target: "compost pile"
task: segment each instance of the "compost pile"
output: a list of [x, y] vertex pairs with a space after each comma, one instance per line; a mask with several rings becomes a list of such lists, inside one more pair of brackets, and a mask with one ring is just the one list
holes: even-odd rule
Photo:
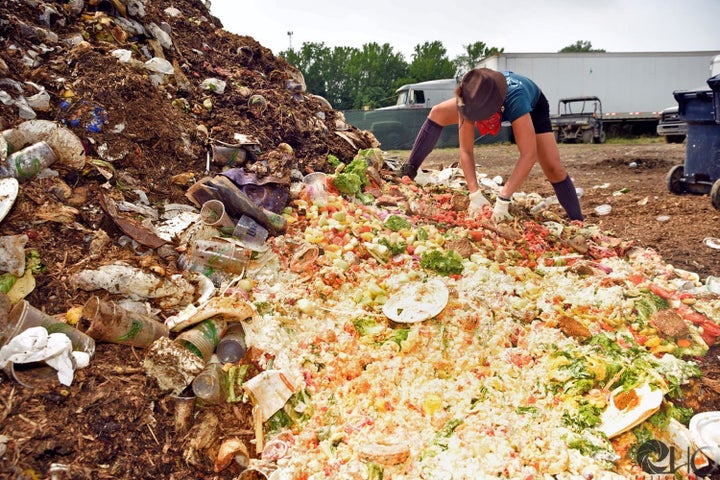
[[[75, 371], [71, 385], [60, 385], [53, 376], [28, 389], [0, 373], [0, 475], [12, 478], [237, 478], [248, 467], [297, 478], [445, 478], [461, 464], [470, 473], [479, 458], [493, 475], [594, 475], [606, 469], [638, 473], [628, 453], [635, 435], [629, 431], [607, 443], [578, 412], [602, 405], [598, 392], [621, 384], [629, 354], [589, 340], [593, 336], [633, 349], [633, 361], [648, 368], [632, 372], [638, 382], [651, 374], [683, 384], [684, 398], [676, 390], [661, 412], [685, 406], [699, 412], [718, 409], [717, 346], [704, 355], [717, 338], [718, 298], [696, 274], [667, 266], [657, 255], [587, 225], [569, 224], [549, 212], [533, 217], [529, 212], [542, 198], [528, 194], [516, 205], [514, 225], [495, 226], [485, 214], [470, 219], [457, 169], [443, 170], [442, 179], [421, 188], [396, 178], [396, 163], [382, 155], [373, 136], [351, 126], [322, 99], [305, 91], [300, 73], [251, 38], [227, 33], [202, 2], [100, 1], [39, 2], [10, 0], [0, 13], [0, 128], [16, 133], [68, 131], [82, 147], [81, 164], [62, 151], [51, 168], [21, 182], [15, 203], [0, 225], [0, 236], [25, 235], [28, 269], [15, 286], [28, 303], [66, 322], [95, 295], [115, 302], [137, 295], [158, 318], [200, 318], [209, 300], [200, 293], [160, 296], [131, 284], [109, 286], [121, 270], [152, 275], [163, 287], [189, 284], [182, 257], [203, 229], [188, 191], [231, 167], [243, 167], [241, 177], [273, 201], [263, 205], [284, 219], [268, 240], [269, 248], [239, 282], [216, 277], [214, 299], [227, 299], [253, 312], [252, 318], [223, 311], [228, 321], [243, 321], [249, 349], [242, 361], [232, 367], [231, 398], [217, 405], [198, 402], [185, 420], [178, 418], [176, 394], [187, 395], [189, 389], [148, 373], [148, 349], [100, 341], [88, 366]], [[281, 373], [288, 392], [274, 391], [284, 402], [275, 410], [244, 393], [243, 383], [262, 372]], [[430, 321], [406, 324], [395, 317], [409, 314], [424, 297], [439, 298]], [[328, 198], [320, 202], [300, 182], [311, 172], [327, 173]], [[673, 311], [688, 321], [680, 335], [650, 322], [659, 311]], [[78, 280], [111, 265], [104, 289]], [[671, 374], [653, 361], [668, 351], [682, 359]], [[182, 226], [165, 239], [155, 227], [173, 217]], [[537, 434], [528, 450], [514, 424]], [[425, 282], [436, 287], [415, 297], [406, 293]], [[686, 366], [696, 354], [702, 375]], [[412, 297], [394, 312], [388, 310], [399, 298]], [[484, 191], [491, 200], [497, 190], [488, 182]], [[547, 346], [562, 345], [562, 360]]]

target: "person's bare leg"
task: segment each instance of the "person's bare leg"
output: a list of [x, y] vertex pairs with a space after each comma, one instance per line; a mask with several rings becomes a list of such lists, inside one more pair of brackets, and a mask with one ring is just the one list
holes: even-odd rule
[[557, 199], [566, 212], [569, 218], [573, 220], [584, 220], [582, 211], [575, 187], [571, 178], [561, 163], [560, 158], [559, 150], [552, 132], [536, 135], [537, 148], [539, 163], [546, 177], [550, 182], [556, 194]]

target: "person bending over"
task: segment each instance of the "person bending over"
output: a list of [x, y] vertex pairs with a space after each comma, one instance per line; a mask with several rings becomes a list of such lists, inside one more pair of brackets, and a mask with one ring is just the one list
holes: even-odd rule
[[421, 164], [437, 143], [443, 127], [458, 123], [460, 162], [470, 195], [470, 212], [478, 212], [487, 201], [479, 190], [474, 159], [475, 125], [481, 135], [495, 135], [499, 133], [502, 121], [509, 121], [512, 126], [514, 138], [519, 151], [519, 157], [510, 176], [498, 194], [493, 210], [492, 219], [497, 222], [512, 219], [508, 210], [512, 196], [521, 186], [530, 173], [534, 164], [538, 162], [545, 176], [552, 185], [558, 200], [571, 220], [584, 220], [578, 196], [572, 180], [561, 163], [560, 156], [551, 125], [548, 101], [538, 86], [528, 78], [510, 71], [500, 72], [485, 68], [476, 68], [465, 74], [456, 89], [454, 98], [433, 106], [416, 138], [408, 160], [401, 168], [401, 175], [414, 179]]

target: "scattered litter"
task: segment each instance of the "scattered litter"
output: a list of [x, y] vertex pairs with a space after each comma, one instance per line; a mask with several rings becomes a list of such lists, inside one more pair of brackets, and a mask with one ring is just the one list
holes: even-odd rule
[[449, 297], [449, 292], [443, 281], [437, 278], [433, 278], [428, 281], [404, 285], [397, 293], [389, 297], [387, 301], [383, 306], [383, 313], [393, 321], [401, 323], [411, 323], [420, 322], [435, 317], [446, 307]]
[[703, 239], [703, 244], [708, 247], [716, 250], [720, 250], [720, 240], [719, 238], [711, 237], [707, 237]]
[[611, 211], [612, 209], [611, 205], [607, 204], [603, 204], [595, 207], [594, 211], [599, 215], [602, 216], [608, 215]]
[[656, 221], [663, 223], [669, 221], [671, 217], [668, 215], [661, 215], [656, 217]]

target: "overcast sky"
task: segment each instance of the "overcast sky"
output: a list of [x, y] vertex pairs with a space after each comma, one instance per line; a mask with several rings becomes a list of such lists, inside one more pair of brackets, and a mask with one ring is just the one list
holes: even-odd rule
[[432, 0], [357, 0], [352, 2], [332, 0], [211, 0], [211, 13], [220, 19], [227, 31], [252, 37], [275, 54], [292, 47], [299, 48], [304, 42], [324, 43], [327, 47], [346, 46], [359, 48], [368, 43], [388, 44], [411, 61], [415, 45], [433, 41], [441, 41], [451, 59], [464, 52], [464, 46], [479, 41], [512, 53], [555, 52], [580, 40], [590, 41], [593, 47], [611, 52], [720, 50], [720, 0], [458, 0], [454, 1]]

